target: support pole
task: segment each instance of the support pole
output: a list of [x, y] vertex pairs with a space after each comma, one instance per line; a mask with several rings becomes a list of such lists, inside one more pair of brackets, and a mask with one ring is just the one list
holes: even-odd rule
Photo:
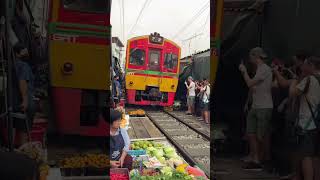
[[224, 1], [222, 0], [215, 0], [211, 2], [211, 33], [210, 31], [211, 37], [211, 61], [210, 66], [211, 72], [210, 83], [212, 84], [214, 83], [216, 78], [216, 74], [219, 62], [221, 41], [221, 30], [223, 21]]
[[[13, 110], [12, 107], [13, 103], [12, 88], [12, 70], [13, 66], [11, 52], [11, 47], [8, 39], [6, 41], [6, 50], [7, 70], [7, 77], [8, 75], [7, 82], [7, 89], [8, 87], [7, 94], [8, 98], [6, 99], [8, 100], [7, 105], [8, 112], [7, 116], [8, 128], [8, 137], [9, 147], [9, 151], [12, 152], [14, 147], [13, 146], [13, 120], [11, 114]], [[10, 0], [5, 0], [5, 23], [6, 29], [5, 31], [6, 37], [9, 38], [9, 22], [10, 20], [9, 9], [11, 9], [9, 5], [10, 1], [9, 3]]]

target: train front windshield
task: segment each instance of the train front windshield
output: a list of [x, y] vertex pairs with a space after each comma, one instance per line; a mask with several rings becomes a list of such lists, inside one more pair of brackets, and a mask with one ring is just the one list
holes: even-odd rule
[[107, 0], [63, 0], [63, 4], [65, 9], [75, 11], [83, 12], [98, 13], [108, 13], [108, 4]]
[[149, 50], [149, 64], [148, 69], [154, 71], [160, 71], [160, 63], [161, 51], [159, 50]]

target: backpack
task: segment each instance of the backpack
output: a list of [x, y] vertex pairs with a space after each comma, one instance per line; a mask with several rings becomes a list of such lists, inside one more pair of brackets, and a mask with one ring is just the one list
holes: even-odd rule
[[199, 98], [202, 102], [203, 100], [204, 95], [205, 93], [210, 103], [210, 93], [209, 95], [206, 93], [208, 85], [206, 86], [204, 91], [200, 93], [200, 97]]
[[[313, 112], [311, 104], [306, 95], [304, 95], [304, 96], [306, 100], [310, 111], [312, 115], [312, 117], [308, 122], [305, 127], [308, 127], [313, 120], [315, 124], [318, 131], [320, 130], [320, 104], [319, 102], [317, 106], [316, 107], [316, 112]], [[320, 76], [318, 75], [313, 75], [317, 80], [320, 86]]]

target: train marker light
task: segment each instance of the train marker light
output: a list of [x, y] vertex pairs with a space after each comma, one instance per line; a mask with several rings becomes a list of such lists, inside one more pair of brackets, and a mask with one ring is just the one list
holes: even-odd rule
[[172, 84], [171, 89], [174, 89], [175, 85], [173, 85]]
[[132, 86], [133, 84], [133, 82], [131, 80], [129, 83], [129, 86]]
[[73, 64], [68, 62], [69, 63], [64, 63], [62, 70], [63, 73], [67, 75], [71, 75], [73, 72]]

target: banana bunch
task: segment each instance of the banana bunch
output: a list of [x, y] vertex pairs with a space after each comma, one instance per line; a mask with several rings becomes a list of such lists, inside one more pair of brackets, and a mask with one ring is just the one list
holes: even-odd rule
[[104, 168], [109, 167], [110, 163], [110, 161], [107, 155], [103, 154], [88, 154], [85, 158], [86, 163], [87, 161], [88, 166], [98, 168]]
[[87, 167], [104, 168], [109, 167], [110, 161], [107, 155], [103, 154], [86, 154], [88, 155], [81, 156], [77, 156], [63, 159], [60, 164], [62, 168], [82, 168]]
[[75, 157], [66, 158], [62, 160], [61, 165], [62, 168], [82, 168], [86, 167], [86, 163], [83, 158], [84, 157], [79, 156], [75, 156]]
[[134, 116], [135, 115], [144, 116], [145, 115], [145, 111], [141, 109], [139, 109], [135, 111], [131, 111], [130, 110], [129, 115]]
[[25, 145], [21, 146], [18, 150], [18, 152], [22, 153], [28, 156], [32, 159], [37, 160], [35, 161], [40, 162], [44, 160], [44, 158], [43, 153], [39, 144], [33, 143], [26, 143]]
[[41, 164], [39, 168], [40, 174], [47, 175], [48, 175], [50, 167], [46, 164]]

